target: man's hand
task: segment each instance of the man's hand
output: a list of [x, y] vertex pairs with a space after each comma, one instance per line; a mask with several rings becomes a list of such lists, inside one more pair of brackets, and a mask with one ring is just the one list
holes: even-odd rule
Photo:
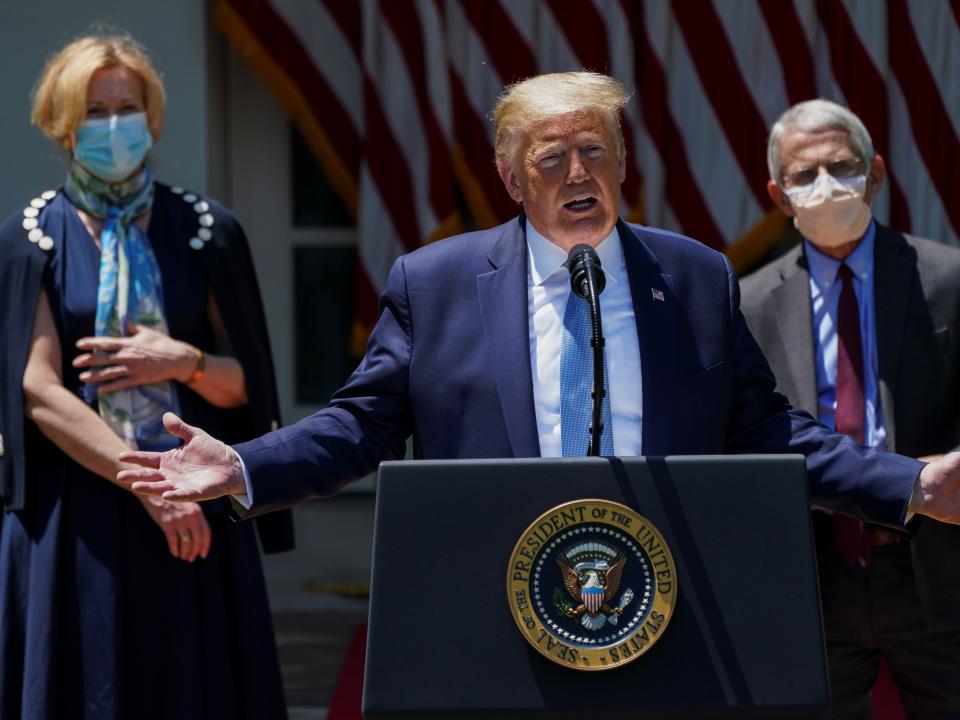
[[174, 414], [168, 412], [163, 417], [164, 425], [172, 435], [185, 441], [183, 446], [164, 452], [131, 451], [122, 453], [119, 458], [122, 462], [140, 465], [141, 469], [125, 470], [117, 474], [117, 482], [130, 486], [133, 491], [141, 494], [159, 496], [168, 501], [193, 502], [246, 493], [246, 485], [238, 456], [230, 447], [212, 437], [200, 429], [187, 424]]
[[960, 452], [952, 452], [942, 456], [922, 469], [910, 505], [909, 511], [923, 514], [945, 523], [960, 524]]

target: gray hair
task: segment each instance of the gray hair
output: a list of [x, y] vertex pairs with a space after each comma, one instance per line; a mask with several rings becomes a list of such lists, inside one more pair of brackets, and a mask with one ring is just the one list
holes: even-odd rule
[[781, 115], [771, 128], [767, 149], [767, 161], [770, 178], [779, 184], [782, 180], [783, 161], [780, 150], [780, 145], [786, 133], [795, 132], [814, 133], [832, 130], [838, 130], [847, 133], [851, 149], [868, 168], [875, 155], [874, 148], [870, 134], [860, 119], [848, 109], [834, 102], [822, 98], [801, 102], [791, 107]]
[[498, 100], [491, 116], [494, 126], [496, 161], [500, 163], [510, 163], [521, 139], [531, 126], [541, 121], [569, 114], [595, 111], [601, 113], [607, 127], [615, 141], [618, 161], [625, 157], [625, 149], [620, 122], [620, 113], [631, 97], [623, 85], [611, 77], [593, 72], [579, 71], [538, 75], [508, 86]]

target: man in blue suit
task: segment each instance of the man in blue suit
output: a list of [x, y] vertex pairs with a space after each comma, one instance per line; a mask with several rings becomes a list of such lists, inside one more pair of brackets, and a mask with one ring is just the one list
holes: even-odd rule
[[[627, 224], [617, 219], [626, 158], [618, 117], [629, 96], [617, 81], [601, 75], [579, 72], [538, 76], [507, 88], [494, 113], [498, 170], [509, 195], [523, 207], [519, 217], [499, 227], [442, 240], [397, 260], [381, 299], [381, 313], [360, 366], [325, 409], [297, 423], [232, 449], [169, 414], [165, 423], [186, 445], [164, 454], [132, 452], [122, 458], [141, 467], [121, 472], [117, 480], [170, 500], [197, 500], [232, 495], [254, 515], [337, 492], [343, 485], [374, 470], [381, 461], [403, 457], [406, 438], [412, 434], [417, 458], [537, 457], [570, 454], [571, 423], [562, 422], [571, 412], [564, 356], [574, 339], [568, 320], [569, 275], [563, 264], [569, 249], [581, 242], [597, 248], [608, 285], [601, 297], [610, 392], [604, 446], [619, 455], [796, 452], [806, 454], [812, 495], [820, 505], [897, 528], [915, 511], [954, 521], [960, 518], [960, 453], [931, 465], [867, 449], [822, 427], [774, 391], [775, 381], [740, 312], [738, 282], [725, 256], [677, 234]], [[589, 392], [578, 399], [590, 404]]]

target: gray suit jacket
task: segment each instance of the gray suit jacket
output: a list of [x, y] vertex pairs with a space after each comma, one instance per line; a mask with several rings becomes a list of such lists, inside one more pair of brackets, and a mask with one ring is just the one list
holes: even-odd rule
[[[889, 449], [913, 457], [950, 451], [960, 445], [960, 250], [939, 243], [904, 235], [878, 224], [874, 252], [874, 288], [880, 397]], [[818, 406], [808, 269], [801, 245], [741, 281], [742, 310], [777, 379], [779, 389], [796, 406], [818, 416]], [[956, 559], [960, 551], [960, 528], [924, 518], [911, 544], [914, 569], [928, 624], [934, 627], [960, 627], [960, 577]]]

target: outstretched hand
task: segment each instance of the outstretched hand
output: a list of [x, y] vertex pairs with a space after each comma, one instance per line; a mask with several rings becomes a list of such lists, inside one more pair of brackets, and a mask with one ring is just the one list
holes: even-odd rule
[[134, 492], [161, 497], [166, 501], [197, 502], [232, 494], [237, 495], [246, 493], [246, 487], [239, 459], [234, 450], [200, 429], [187, 424], [174, 414], [168, 412], [163, 417], [164, 425], [172, 435], [185, 441], [183, 446], [164, 452], [130, 451], [122, 453], [119, 459], [123, 462], [142, 466], [138, 469], [124, 470], [117, 475], [117, 482], [130, 486]]
[[923, 514], [945, 523], [960, 524], [960, 452], [951, 452], [925, 466], [921, 471], [911, 504], [910, 510]]

